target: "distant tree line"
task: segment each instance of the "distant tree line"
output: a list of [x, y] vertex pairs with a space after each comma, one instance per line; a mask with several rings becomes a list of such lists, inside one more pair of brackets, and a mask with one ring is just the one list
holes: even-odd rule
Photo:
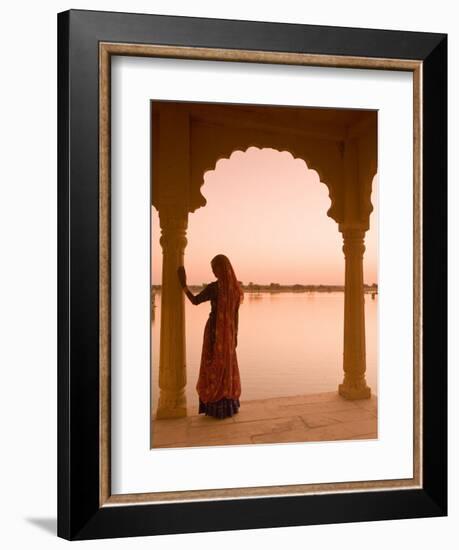
[[[272, 282], [269, 284], [261, 284], [250, 282], [246, 285], [241, 281], [239, 281], [244, 291], [249, 292], [332, 292], [340, 292], [344, 291], [344, 285], [307, 285], [299, 284], [283, 285], [278, 283]], [[378, 293], [378, 285], [374, 282], [372, 285], [364, 284], [364, 291], [367, 292]], [[187, 285], [190, 290], [198, 291], [205, 287], [209, 283], [203, 283], [200, 285]], [[161, 289], [161, 285], [152, 285], [152, 289], [160, 291]]]

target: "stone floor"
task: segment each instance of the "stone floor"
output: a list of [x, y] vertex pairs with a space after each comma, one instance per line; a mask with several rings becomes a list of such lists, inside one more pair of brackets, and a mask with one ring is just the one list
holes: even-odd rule
[[377, 439], [377, 399], [373, 396], [369, 399], [349, 402], [334, 392], [315, 394], [248, 401], [241, 401], [241, 408], [238, 415], [222, 420], [195, 414], [179, 419], [152, 420], [152, 448], [159, 448], [208, 446], [215, 445], [242, 445], [258, 443], [275, 443], [325, 441], [357, 439]]

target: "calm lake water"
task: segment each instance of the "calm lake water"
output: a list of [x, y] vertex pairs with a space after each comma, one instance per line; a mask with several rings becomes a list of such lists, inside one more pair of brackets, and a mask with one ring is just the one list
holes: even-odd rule
[[[343, 324], [344, 292], [262, 293], [245, 293], [245, 299], [239, 310], [238, 357], [242, 388], [241, 400], [248, 400], [331, 391], [335, 391], [342, 380]], [[198, 400], [195, 388], [198, 376], [204, 327], [210, 311], [210, 301], [194, 306], [186, 299], [187, 387], [187, 397], [190, 408], [197, 405]], [[374, 392], [377, 388], [377, 310], [378, 298], [365, 294], [367, 366], [367, 381]], [[158, 394], [159, 338], [161, 311], [161, 294], [157, 291], [152, 329], [153, 355], [153, 406]]]

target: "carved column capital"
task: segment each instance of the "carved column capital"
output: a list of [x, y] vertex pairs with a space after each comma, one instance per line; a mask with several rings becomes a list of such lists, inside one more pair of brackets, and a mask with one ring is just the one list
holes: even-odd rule
[[166, 212], [166, 214], [160, 212], [160, 222], [161, 232], [160, 243], [164, 252], [172, 248], [174, 250], [186, 248], [187, 243], [186, 232], [188, 223], [187, 216], [180, 217], [170, 216]]
[[353, 228], [342, 231], [343, 237], [343, 245], [342, 249], [346, 258], [352, 255], [359, 256], [357, 257], [362, 258], [365, 251], [365, 246], [364, 241], [365, 235], [365, 231], [361, 229], [357, 229]]

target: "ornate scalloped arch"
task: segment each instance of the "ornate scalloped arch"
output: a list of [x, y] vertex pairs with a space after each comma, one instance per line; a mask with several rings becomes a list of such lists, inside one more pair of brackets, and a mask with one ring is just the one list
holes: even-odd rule
[[341, 221], [340, 217], [341, 209], [337, 203], [339, 200], [337, 185], [332, 184], [336, 181], [336, 175], [333, 170], [328, 169], [321, 164], [314, 162], [313, 157], [303, 152], [291, 147], [287, 148], [278, 148], [267, 145], [263, 142], [255, 142], [243, 147], [231, 148], [225, 151], [220, 151], [218, 155], [207, 155], [200, 162], [196, 162], [192, 167], [191, 189], [192, 187], [190, 212], [194, 212], [208, 203], [201, 191], [204, 181], [205, 174], [218, 170], [217, 164], [222, 160], [231, 160], [232, 155], [237, 152], [245, 153], [251, 148], [255, 148], [259, 150], [268, 149], [272, 149], [279, 153], [288, 153], [292, 156], [292, 160], [299, 160], [303, 161], [306, 171], [315, 171], [319, 177], [320, 182], [326, 186], [328, 190], [328, 196], [330, 200], [330, 206], [326, 214], [338, 223]]

